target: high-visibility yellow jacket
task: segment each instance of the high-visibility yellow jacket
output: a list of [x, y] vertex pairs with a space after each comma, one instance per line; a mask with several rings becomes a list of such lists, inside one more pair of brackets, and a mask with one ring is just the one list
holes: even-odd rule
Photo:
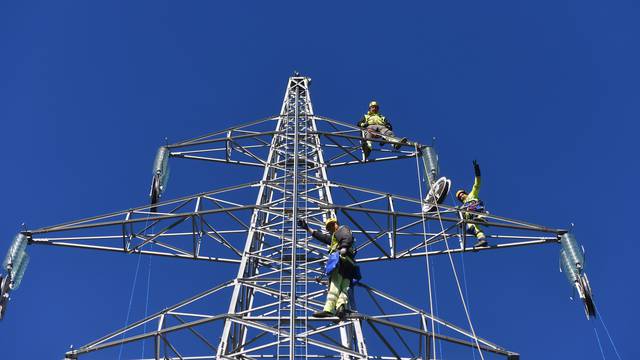
[[475, 176], [474, 184], [471, 190], [468, 194], [466, 199], [465, 200], [465, 204], [472, 201], [477, 200], [479, 200], [478, 196], [479, 194], [481, 179], [479, 176]]
[[[484, 207], [484, 202], [478, 198], [480, 188], [481, 180], [479, 176], [475, 176], [474, 184], [470, 192], [468, 193], [462, 208], [468, 210], [476, 212], [485, 212]], [[474, 219], [477, 215], [470, 213], [464, 213], [464, 219]]]
[[369, 113], [365, 114], [358, 124], [359, 127], [365, 128], [371, 125], [378, 125], [387, 127], [390, 131], [392, 128], [391, 124], [386, 118], [386, 117], [379, 113], [367, 112]]

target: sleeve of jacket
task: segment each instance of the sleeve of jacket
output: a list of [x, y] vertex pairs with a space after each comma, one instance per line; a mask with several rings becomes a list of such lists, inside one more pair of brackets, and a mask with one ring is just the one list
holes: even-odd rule
[[393, 130], [392, 124], [391, 124], [389, 120], [385, 117], [385, 128], [386, 126], [389, 130]]
[[336, 239], [338, 242], [338, 247], [341, 248], [345, 247], [346, 248], [351, 248], [353, 244], [354, 240], [352, 232], [348, 226], [344, 225], [342, 225], [336, 232]]
[[478, 175], [476, 178], [475, 176], [474, 184], [471, 191], [470, 190], [469, 197], [475, 198], [478, 198], [481, 182], [481, 179]]
[[316, 230], [314, 230], [312, 234], [312, 238], [313, 237], [324, 244], [331, 245], [331, 235], [325, 234], [320, 231]]
[[366, 118], [363, 116], [359, 122], [358, 121], [357, 126], [362, 128], [366, 127]]

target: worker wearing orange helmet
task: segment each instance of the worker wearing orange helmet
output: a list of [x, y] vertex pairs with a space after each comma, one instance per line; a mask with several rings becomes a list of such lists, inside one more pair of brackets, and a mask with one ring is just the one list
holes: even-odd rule
[[393, 145], [396, 150], [400, 148], [401, 144], [407, 142], [406, 138], [399, 139], [395, 137], [392, 130], [392, 126], [385, 116], [379, 113], [379, 105], [377, 101], [374, 100], [369, 103], [369, 107], [368, 111], [357, 124], [357, 126], [363, 129], [365, 141], [362, 142], [362, 147], [365, 159], [367, 160], [372, 149], [372, 139], [382, 136], [386, 140], [396, 141], [397, 143]]
[[313, 237], [329, 246], [329, 258], [326, 271], [329, 278], [329, 287], [326, 301], [322, 311], [314, 313], [312, 316], [322, 318], [336, 316], [343, 320], [348, 312], [349, 288], [352, 280], [358, 277], [354, 257], [354, 252], [352, 248], [354, 240], [351, 230], [348, 226], [339, 224], [336, 218], [328, 218], [325, 222], [325, 228], [328, 234], [310, 228], [306, 221], [302, 219], [298, 220], [298, 226], [308, 231]]
[[[461, 189], [456, 192], [456, 198], [463, 204], [461, 208], [468, 211], [472, 211], [476, 213], [485, 213], [484, 202], [478, 198], [481, 181], [481, 175], [480, 168], [476, 160], [473, 161], [475, 177], [473, 186], [470, 192], [468, 194], [465, 190]], [[477, 224], [467, 224], [467, 232], [470, 234], [475, 236], [478, 240], [474, 247], [483, 247], [488, 246], [486, 236]], [[465, 211], [462, 215], [465, 220], [484, 221], [482, 215], [466, 212]]]

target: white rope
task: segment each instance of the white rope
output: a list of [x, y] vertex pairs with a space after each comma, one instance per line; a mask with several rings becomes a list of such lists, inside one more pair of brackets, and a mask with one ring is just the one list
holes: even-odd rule
[[[148, 317], [149, 296], [150, 292], [151, 270], [152, 255], [150, 254], [146, 256], [148, 256], [148, 268], [147, 281], [146, 292], [145, 307], [144, 318]], [[146, 341], [144, 339], [142, 342], [142, 354], [141, 358], [145, 358], [145, 345]], [[146, 333], [147, 329], [147, 322], [145, 322], [143, 326], [143, 333]], [[152, 252], [154, 243], [151, 241], [150, 250]], [[153, 234], [153, 226], [151, 231]]]
[[[462, 303], [469, 326], [473, 336], [473, 339], [475, 343], [479, 353], [481, 359], [484, 360], [484, 357], [479, 344], [478, 339], [470, 315], [468, 307], [466, 303], [465, 298], [462, 291], [460, 282], [451, 251], [448, 242], [448, 238], [445, 232], [444, 227], [438, 207], [436, 205], [437, 214], [443, 234], [445, 246], [446, 246], [448, 256], [456, 283], [458, 292]], [[464, 228], [463, 231], [467, 231]]]
[[[138, 254], [138, 258], [133, 282], [130, 296], [126, 318], [124, 328], [128, 326], [131, 312], [132, 308], [133, 299], [137, 282], [138, 275], [140, 266], [140, 262], [142, 257], [141, 250]], [[122, 343], [119, 348], [119, 352], [118, 359], [120, 360], [122, 356], [123, 349], [124, 343]], [[150, 213], [148, 213], [145, 222], [144, 229], [146, 229], [149, 223]], [[126, 332], [123, 332], [120, 340], [124, 339]], [[142, 342], [142, 350], [144, 354], [144, 340]], [[147, 286], [147, 307], [148, 305], [148, 291], [149, 291]], [[146, 319], [147, 313], [145, 308], [145, 317]], [[147, 234], [147, 230], [144, 231], [145, 235]], [[146, 327], [146, 321], [145, 323], [145, 329]]]
[[[417, 179], [419, 190], [420, 200], [421, 204], [420, 209], [422, 219], [423, 235], [423, 239], [425, 250], [425, 255], [427, 272], [428, 288], [429, 304], [431, 316], [431, 330], [435, 335], [435, 323], [434, 316], [433, 299], [432, 292], [431, 277], [430, 262], [428, 252], [428, 244], [426, 232], [426, 220], [424, 212], [422, 211], [423, 207], [423, 193], [422, 189], [419, 163], [418, 158], [418, 144], [415, 145], [416, 151]], [[436, 347], [435, 336], [432, 336], [432, 340], [433, 358], [436, 359]]]
[[[466, 269], [464, 257], [464, 251], [460, 252], [460, 257], [462, 266], [463, 280], [464, 291], [465, 297], [467, 300], [468, 305], [469, 309], [469, 312], [471, 312], [470, 308], [471, 306], [470, 302], [470, 298], [468, 294], [468, 286], [467, 282]], [[471, 348], [473, 360], [475, 360], [476, 359], [475, 354], [476, 349], [472, 348]], [[449, 196], [452, 202], [455, 203], [455, 199], [452, 193], [450, 191]], [[464, 228], [463, 231], [466, 231], [466, 228]], [[464, 244], [461, 245], [464, 246]]]
[[[466, 277], [466, 271], [464, 257], [464, 252], [461, 252], [460, 255], [462, 267], [463, 279], [464, 293], [468, 303], [469, 309], [471, 305], [470, 303], [470, 299], [468, 293], [468, 287]], [[474, 360], [476, 359], [475, 356], [475, 349], [472, 348], [472, 355]]]
[[[140, 261], [142, 257], [142, 256], [139, 255], [138, 257], [136, 269], [134, 277], [131, 291], [129, 301], [127, 313], [125, 322], [124, 327], [125, 328], [128, 326], [129, 322], [130, 315], [132, 307], [133, 298], [137, 282], [138, 274], [140, 265]], [[122, 343], [119, 347], [119, 352], [118, 359], [121, 359], [123, 350], [124, 343]], [[124, 339], [125, 333], [126, 332], [122, 332], [121, 340]]]
[[[602, 314], [600, 310], [597, 310], [597, 315], [597, 316], [601, 323], [607, 335], [616, 355], [619, 360], [623, 360], [619, 353], [612, 337], [609, 332], [607, 327], [605, 324]], [[599, 309], [599, 307], [596, 307], [596, 309]]]
[[594, 326], [593, 330], [594, 330], [595, 335], [599, 349], [602, 356], [603, 360], [606, 360], [599, 336], [595, 326]]
[[[434, 316], [439, 317], [439, 308], [437, 288], [437, 276], [435, 272], [436, 266], [435, 258], [431, 263], [431, 271], [432, 275], [434, 299], [435, 312]], [[443, 341], [438, 341], [438, 346], [440, 353], [441, 358], [444, 359]], [[436, 328], [439, 333], [441, 327], [440, 323], [436, 323]], [[427, 225], [427, 230], [430, 230], [428, 224]]]
[[[436, 209], [445, 245], [447, 249], [447, 253], [456, 282], [457, 288], [465, 313], [475, 343], [482, 360], [485, 360], [479, 344], [472, 322], [461, 286], [448, 242], [448, 237], [446, 233], [439, 209], [436, 203]], [[423, 203], [422, 192], [422, 188], [420, 178], [420, 168], [418, 160], [418, 146], [416, 143], [416, 160], [417, 170], [421, 199], [421, 205]], [[426, 239], [426, 233], [424, 234], [425, 242], [425, 251], [426, 257], [428, 260], [428, 253]], [[421, 211], [423, 222], [423, 227], [424, 229], [425, 218], [424, 213], [421, 206]], [[464, 232], [467, 229], [463, 229]]]

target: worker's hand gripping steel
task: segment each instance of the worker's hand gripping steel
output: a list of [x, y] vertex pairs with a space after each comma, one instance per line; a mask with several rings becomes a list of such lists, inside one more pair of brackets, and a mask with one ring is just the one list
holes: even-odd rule
[[298, 219], [297, 221], [297, 225], [301, 228], [307, 230], [308, 232], [310, 228], [309, 227], [308, 223], [303, 219]]

